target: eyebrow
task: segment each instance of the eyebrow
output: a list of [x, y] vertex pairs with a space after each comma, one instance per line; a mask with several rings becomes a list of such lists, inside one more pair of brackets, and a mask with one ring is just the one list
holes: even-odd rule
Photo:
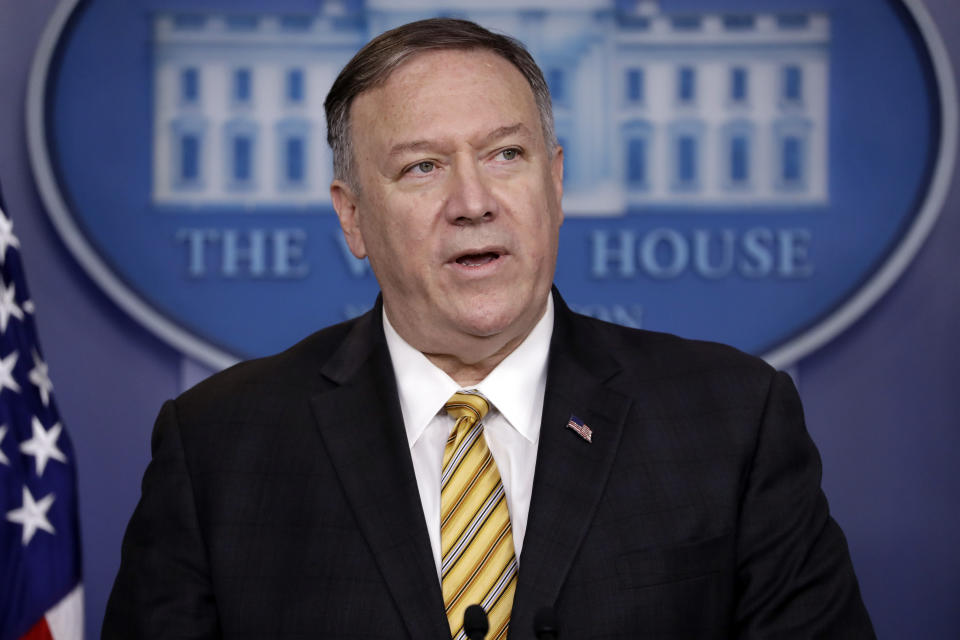
[[520, 132], [525, 134], [528, 133], [528, 128], [522, 123], [517, 123], [512, 125], [497, 128], [487, 135], [483, 142], [487, 144], [491, 143]]
[[[437, 144], [425, 139], [409, 141], [396, 144], [389, 150], [388, 155], [392, 157], [408, 153], [426, 150], [434, 147]], [[530, 130], [522, 123], [516, 123], [516, 124], [500, 127], [492, 131], [482, 139], [481, 144], [486, 145], [520, 132], [526, 133]]]
[[431, 147], [432, 143], [426, 140], [418, 140], [409, 142], [399, 143], [393, 146], [390, 150], [388, 156], [396, 156], [411, 152], [421, 151]]

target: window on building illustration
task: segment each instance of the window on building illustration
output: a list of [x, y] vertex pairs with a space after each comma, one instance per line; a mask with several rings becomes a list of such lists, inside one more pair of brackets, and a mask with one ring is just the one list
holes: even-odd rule
[[546, 78], [551, 95], [554, 101], [561, 104], [565, 102], [567, 98], [566, 75], [564, 70], [559, 68], [549, 68], [547, 74]]
[[206, 17], [201, 14], [193, 14], [186, 13], [182, 14], [176, 14], [173, 19], [174, 29], [181, 30], [187, 31], [192, 30], [199, 30], [203, 28], [206, 22]]
[[782, 97], [785, 102], [797, 103], [802, 101], [803, 97], [803, 77], [802, 68], [797, 65], [789, 65], [783, 68], [783, 93]]
[[696, 70], [692, 67], [685, 66], [679, 68], [677, 72], [677, 98], [680, 103], [692, 103], [696, 98]]
[[168, 160], [170, 185], [172, 189], [193, 191], [202, 188], [204, 179], [205, 131], [206, 122], [198, 114], [187, 111], [172, 119], [170, 126], [169, 153]]
[[645, 78], [643, 69], [637, 68], [633, 68], [626, 71], [626, 93], [627, 101], [631, 103], [641, 103], [645, 101]]
[[649, 17], [644, 16], [640, 16], [629, 13], [618, 13], [618, 21], [620, 26], [626, 29], [641, 31], [649, 30], [651, 22]]
[[698, 143], [697, 139], [694, 135], [686, 134], [682, 134], [677, 137], [676, 142], [676, 184], [680, 187], [690, 187], [695, 185], [698, 177], [698, 164], [697, 151]]
[[800, 136], [792, 135], [783, 136], [781, 143], [781, 182], [785, 187], [800, 186], [804, 183], [804, 165], [803, 161], [804, 149], [803, 150], [804, 141]]
[[746, 68], [742, 67], [734, 67], [730, 73], [730, 101], [736, 103], [742, 103], [747, 101], [749, 88], [748, 85], [748, 73]]
[[810, 120], [805, 118], [791, 116], [779, 120], [774, 123], [773, 133], [775, 142], [774, 153], [774, 188], [783, 191], [791, 191], [806, 190], [809, 184], [810, 174], [810, 136], [815, 127]]
[[195, 182], [200, 179], [200, 137], [195, 134], [185, 134], [180, 140], [180, 181], [186, 183]]
[[234, 31], [252, 31], [256, 29], [259, 23], [259, 17], [255, 15], [249, 15], [240, 14], [236, 15], [228, 15], [226, 18], [226, 24], [228, 29]]
[[743, 190], [750, 187], [753, 179], [755, 124], [751, 119], [741, 118], [726, 123], [722, 128], [720, 138], [722, 149], [717, 174], [720, 178], [722, 187], [733, 190]]
[[[346, 32], [352, 30], [354, 31], [369, 28], [363, 11], [352, 11], [344, 14], [332, 16], [329, 20], [330, 27], [334, 33]], [[461, 16], [466, 20], [469, 16]]]
[[238, 134], [233, 137], [231, 147], [232, 159], [232, 169], [231, 174], [232, 182], [238, 185], [247, 184], [251, 182], [253, 178], [253, 141], [252, 136], [244, 134]]
[[676, 16], [671, 19], [671, 23], [674, 29], [680, 31], [695, 31], [701, 29], [702, 21], [700, 16], [691, 15], [687, 16]]
[[649, 188], [652, 178], [651, 156], [652, 150], [652, 145], [651, 141], [653, 128], [649, 122], [642, 120], [635, 120], [625, 124], [622, 129], [622, 138], [624, 142], [623, 152], [624, 168], [624, 180], [628, 188], [632, 190], [645, 190]]
[[755, 18], [751, 15], [725, 15], [723, 18], [723, 24], [725, 29], [731, 31], [741, 31], [753, 29], [755, 25]]
[[235, 69], [233, 76], [233, 99], [235, 103], [245, 104], [250, 102], [252, 94], [252, 71], [248, 68]]
[[198, 134], [194, 133], [185, 133], [180, 136], [179, 182], [185, 185], [193, 184], [199, 181], [200, 175], [200, 138]]
[[182, 70], [180, 76], [180, 89], [181, 101], [185, 103], [196, 103], [199, 99], [199, 72], [197, 68], [189, 67]]
[[286, 31], [305, 31], [309, 30], [313, 23], [313, 18], [309, 15], [283, 15], [280, 19], [281, 28]]
[[299, 103], [303, 102], [305, 93], [304, 80], [304, 74], [303, 69], [295, 68], [287, 71], [286, 78], [286, 97], [288, 102], [293, 103]]
[[310, 122], [300, 117], [283, 118], [275, 127], [276, 155], [275, 174], [279, 189], [298, 189], [305, 188], [310, 181], [309, 162], [310, 147], [309, 143]]
[[668, 125], [668, 168], [670, 188], [676, 192], [693, 192], [701, 188], [704, 171], [703, 164], [703, 144], [706, 128], [706, 123], [698, 118], [686, 118], [674, 122]]
[[286, 139], [284, 146], [284, 173], [285, 181], [291, 185], [302, 185], [305, 179], [306, 151], [304, 138], [299, 136], [291, 136]]
[[628, 140], [627, 147], [627, 158], [626, 175], [628, 186], [636, 188], [646, 188], [648, 184], [648, 140], [644, 137], [633, 137]]
[[787, 30], [797, 30], [807, 28], [809, 24], [809, 16], [805, 14], [781, 14], [777, 16], [777, 24], [780, 29]]
[[744, 135], [735, 135], [730, 138], [729, 179], [731, 186], [744, 186], [749, 182], [750, 174], [749, 139]]

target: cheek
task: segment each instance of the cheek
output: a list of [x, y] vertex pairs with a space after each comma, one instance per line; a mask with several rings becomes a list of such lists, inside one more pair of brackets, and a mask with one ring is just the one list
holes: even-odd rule
[[375, 214], [367, 216], [362, 225], [363, 235], [372, 260], [379, 263], [387, 270], [397, 272], [404, 271], [408, 272], [420, 270], [422, 264], [428, 262], [434, 244], [428, 223], [418, 217], [416, 207], [398, 208], [395, 203], [388, 208], [382, 200], [373, 204]]
[[375, 203], [377, 213], [376, 217], [382, 227], [389, 230], [393, 233], [399, 233], [412, 238], [422, 238], [428, 234], [432, 217], [431, 212], [437, 208], [435, 200], [423, 195], [406, 193], [398, 190], [390, 190], [378, 197]]

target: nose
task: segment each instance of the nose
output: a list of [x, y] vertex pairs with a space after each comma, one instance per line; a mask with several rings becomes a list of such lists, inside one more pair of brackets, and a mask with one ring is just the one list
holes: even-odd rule
[[448, 184], [449, 189], [446, 200], [446, 218], [451, 224], [466, 225], [489, 221], [497, 216], [497, 202], [491, 189], [490, 177], [484, 175], [482, 164], [476, 159], [462, 159], [454, 165]]

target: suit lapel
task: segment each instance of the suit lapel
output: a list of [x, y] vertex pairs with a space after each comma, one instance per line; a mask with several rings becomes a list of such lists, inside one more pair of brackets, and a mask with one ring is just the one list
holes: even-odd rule
[[[358, 321], [337, 353], [325, 365], [322, 372], [336, 386], [313, 397], [313, 408], [319, 430], [362, 532], [369, 545], [412, 638], [445, 638], [450, 635], [403, 424], [392, 368], [382, 328], [381, 310], [379, 306]], [[593, 343], [594, 337], [573, 329], [575, 318], [556, 294], [556, 312], [535, 477], [509, 637], [530, 637], [536, 610], [554, 604], [602, 495], [613, 462], [631, 400], [608, 385], [620, 368], [604, 347]], [[591, 444], [566, 426], [572, 414], [580, 418], [593, 431]]]
[[323, 368], [323, 374], [337, 385], [313, 397], [313, 408], [319, 431], [350, 503], [361, 531], [371, 548], [385, 581], [412, 638], [441, 638], [449, 635], [440, 589], [401, 415], [392, 367], [382, 328], [380, 304], [359, 320], [337, 353]]
[[[519, 563], [519, 578], [511, 621], [511, 638], [531, 637], [535, 612], [540, 608], [554, 604], [601, 497], [613, 462], [631, 400], [606, 385], [621, 368], [603, 346], [591, 343], [594, 337], [572, 329], [574, 317], [557, 294], [555, 298], [557, 311], [551, 349], [534, 483], [526, 533]], [[571, 415], [577, 416], [593, 431], [591, 444], [567, 426]]]

